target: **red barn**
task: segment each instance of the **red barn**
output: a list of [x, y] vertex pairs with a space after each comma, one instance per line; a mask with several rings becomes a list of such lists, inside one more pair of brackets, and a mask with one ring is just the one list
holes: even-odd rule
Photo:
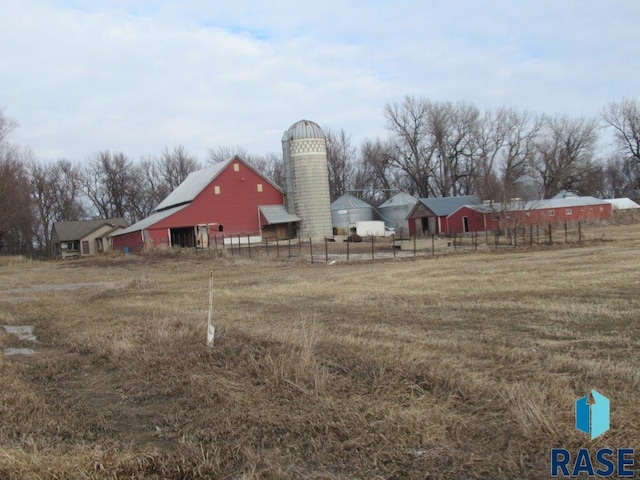
[[144, 248], [177, 246], [186, 247], [208, 247], [214, 235], [221, 240], [241, 236], [243, 241], [259, 241], [264, 237], [285, 238], [294, 233], [300, 218], [287, 212], [284, 203], [284, 193], [280, 188], [238, 156], [229, 160], [192, 173], [166, 198], [157, 206], [150, 216], [129, 227], [113, 237], [113, 249], [135, 251]]

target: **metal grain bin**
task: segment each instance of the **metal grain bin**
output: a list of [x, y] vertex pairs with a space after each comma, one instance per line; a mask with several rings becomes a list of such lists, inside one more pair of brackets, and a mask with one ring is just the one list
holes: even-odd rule
[[394, 228], [397, 236], [407, 236], [409, 233], [409, 225], [406, 218], [418, 201], [418, 199], [404, 192], [400, 192], [379, 206], [377, 210], [379, 219], [385, 222], [386, 227]]
[[[374, 220], [374, 210], [372, 206], [367, 203], [348, 194], [345, 194], [333, 202], [331, 206], [332, 223], [334, 228], [338, 234], [349, 234], [351, 227], [355, 226], [355, 223], [361, 221], [369, 221]], [[341, 228], [345, 232], [338, 232]]]

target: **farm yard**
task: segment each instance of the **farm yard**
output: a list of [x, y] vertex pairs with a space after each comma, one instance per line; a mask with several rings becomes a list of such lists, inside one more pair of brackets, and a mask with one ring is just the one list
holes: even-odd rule
[[[16, 328], [0, 328], [0, 478], [208, 478], [251, 479], [548, 478], [550, 448], [640, 447], [640, 368], [640, 225], [623, 225], [592, 229], [583, 244], [467, 250], [445, 255], [313, 264], [304, 255], [293, 257], [159, 253], [108, 256], [85, 260], [42, 262], [0, 257], [0, 324], [9, 327], [32, 326], [35, 339], [15, 336]], [[611, 430], [593, 441], [575, 429], [574, 402], [594, 388], [611, 400]], [[213, 348], [205, 346], [209, 272], [214, 273], [214, 322], [217, 334]]]

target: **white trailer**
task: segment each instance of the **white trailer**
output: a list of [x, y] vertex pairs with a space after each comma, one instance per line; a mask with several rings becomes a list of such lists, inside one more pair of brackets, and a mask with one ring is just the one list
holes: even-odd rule
[[361, 237], [376, 236], [385, 236], [385, 223], [382, 221], [357, 221], [355, 227], [356, 225], [356, 234]]

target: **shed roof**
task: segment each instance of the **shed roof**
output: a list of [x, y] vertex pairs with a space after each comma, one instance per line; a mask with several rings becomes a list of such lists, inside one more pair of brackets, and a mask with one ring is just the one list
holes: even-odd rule
[[639, 204], [628, 198], [615, 198], [613, 199], [605, 199], [606, 202], [611, 203], [614, 210], [638, 209], [640, 206]]
[[373, 207], [369, 204], [349, 194], [344, 194], [333, 202], [331, 205], [331, 210], [356, 209], [372, 209]]
[[73, 221], [55, 222], [52, 229], [55, 234], [60, 241], [72, 241], [79, 240], [106, 225], [114, 227], [104, 235], [111, 233], [115, 227], [126, 227], [127, 225], [126, 221], [122, 218], [111, 218], [109, 219], [103, 219], [83, 220]]
[[120, 232], [118, 232], [115, 236], [129, 233], [145, 229], [172, 215], [177, 212], [188, 206], [188, 204], [184, 204], [163, 210], [158, 212], [154, 212], [149, 216], [130, 226], [124, 230]]
[[421, 198], [420, 201], [423, 204], [438, 217], [443, 216], [447, 216], [449, 215], [462, 206], [467, 205], [476, 205], [481, 203], [478, 197], [473, 195], [469, 195], [467, 196], [432, 198]]
[[277, 224], [290, 223], [297, 222], [302, 220], [299, 216], [292, 214], [288, 213], [284, 205], [267, 205], [265, 206], [260, 206], [258, 207], [265, 219], [268, 225]]
[[414, 206], [419, 200], [411, 195], [405, 192], [400, 192], [383, 203], [378, 208], [396, 207], [407, 206]]

